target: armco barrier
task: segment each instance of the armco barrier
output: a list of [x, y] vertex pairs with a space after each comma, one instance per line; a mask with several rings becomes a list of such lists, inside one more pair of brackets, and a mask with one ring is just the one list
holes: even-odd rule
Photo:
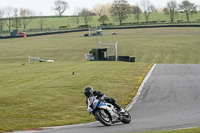
[[[35, 36], [48, 35], [56, 34], [67, 33], [77, 32], [88, 31], [88, 29], [84, 29], [82, 30], [78, 30], [66, 31], [52, 32], [39, 33], [35, 34], [27, 34], [27, 37]], [[24, 37], [24, 35], [19, 35], [21, 36], [6, 36], [2, 37], [4, 36], [0, 37], [0, 39], [6, 39], [13, 38], [17, 38]]]

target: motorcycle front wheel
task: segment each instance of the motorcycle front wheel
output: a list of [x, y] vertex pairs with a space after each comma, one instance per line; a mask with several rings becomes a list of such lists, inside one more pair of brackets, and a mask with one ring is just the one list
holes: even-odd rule
[[122, 123], [127, 124], [131, 122], [131, 116], [126, 110], [124, 117], [123, 115], [123, 119], [121, 121]]
[[103, 125], [108, 126], [109, 126], [113, 123], [112, 122], [109, 115], [106, 111], [102, 110], [98, 110], [95, 112], [95, 116], [96, 120], [100, 121]]

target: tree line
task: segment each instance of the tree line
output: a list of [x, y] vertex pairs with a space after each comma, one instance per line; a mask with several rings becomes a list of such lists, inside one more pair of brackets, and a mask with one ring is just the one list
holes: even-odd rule
[[[77, 8], [72, 18], [74, 22], [78, 25], [80, 24], [81, 19], [83, 20], [86, 26], [87, 26], [90, 21], [92, 20], [92, 16], [99, 16], [99, 17], [98, 21], [103, 24], [105, 24], [107, 20], [108, 22], [109, 20], [108, 15], [111, 15], [116, 22], [117, 20], [121, 26], [125, 20], [129, 17], [129, 14], [133, 14], [134, 17], [137, 21], [138, 24], [141, 19], [142, 14], [148, 24], [151, 13], [155, 13], [158, 12], [158, 11], [154, 5], [148, 0], [141, 0], [141, 3], [136, 5], [130, 5], [127, 0], [115, 0], [112, 4], [108, 6], [104, 5], [94, 7], [93, 11], [88, 10], [90, 9], [85, 8], [79, 9], [81, 8]], [[25, 8], [21, 8], [19, 9], [11, 7], [7, 7], [3, 9], [0, 9], [0, 31], [3, 31], [3, 27], [6, 25], [10, 31], [13, 26], [17, 31], [19, 27], [23, 27], [23, 31], [26, 31], [27, 26], [31, 23], [34, 18], [34, 12], [29, 9]], [[194, 3], [193, 3], [188, 0], [184, 0], [180, 3], [178, 3], [174, 0], [170, 0], [172, 1], [167, 2], [167, 4], [163, 9], [162, 11], [170, 18], [172, 24], [173, 22], [176, 17], [180, 12], [185, 14], [187, 22], [190, 22], [190, 18], [193, 14], [197, 14], [198, 13], [197, 8], [198, 6]], [[61, 16], [62, 16], [64, 12], [66, 12], [69, 7], [68, 3], [65, 1], [61, 0], [57, 0], [53, 3], [55, 7], [53, 9], [57, 11], [60, 17]], [[41, 30], [45, 24], [45, 21], [41, 14], [38, 17], [38, 23]]]
[[[130, 5], [127, 0], [115, 0], [111, 7], [111, 15], [115, 17], [115, 19], [119, 21], [120, 25], [122, 25], [122, 22], [126, 20], [128, 18], [128, 14], [134, 14], [134, 16], [138, 23], [141, 18], [142, 13], [143, 14], [145, 18], [147, 23], [148, 23], [151, 13], [156, 12], [158, 12], [157, 11], [154, 5], [148, 0], [141, 0], [141, 6], [137, 5], [133, 6]], [[183, 0], [179, 5], [176, 1], [172, 0], [168, 2], [167, 3], [167, 4], [162, 11], [170, 18], [172, 24], [174, 21], [174, 20], [179, 12], [185, 13], [187, 20], [188, 23], [191, 15], [196, 14], [197, 14], [197, 5], [188, 1], [189, 0]]]

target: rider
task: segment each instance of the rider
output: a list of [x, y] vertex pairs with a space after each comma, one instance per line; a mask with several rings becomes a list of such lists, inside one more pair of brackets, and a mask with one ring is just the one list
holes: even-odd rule
[[97, 96], [97, 99], [102, 100], [104, 100], [108, 103], [110, 103], [118, 109], [116, 110], [118, 110], [122, 113], [126, 112], [125, 111], [124, 109], [119, 106], [113, 98], [110, 98], [106, 97], [106, 95], [99, 91], [93, 91], [93, 88], [90, 86], [89, 86], [85, 88], [84, 93], [86, 97], [86, 103], [88, 112], [90, 112], [91, 109], [92, 111], [91, 107], [88, 106], [88, 98], [92, 96]]

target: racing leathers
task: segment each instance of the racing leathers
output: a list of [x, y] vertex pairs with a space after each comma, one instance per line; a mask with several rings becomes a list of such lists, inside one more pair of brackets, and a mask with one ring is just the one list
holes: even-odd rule
[[[123, 109], [116, 103], [116, 101], [112, 98], [110, 98], [106, 97], [106, 95], [99, 91], [94, 91], [92, 96], [97, 96], [97, 99], [101, 100], [105, 100], [106, 102], [111, 104], [117, 108], [118, 111], [119, 109], [119, 111]], [[91, 109], [90, 105], [88, 105], [88, 99], [89, 97], [86, 98], [87, 111], [90, 112], [92, 111], [92, 107]]]

